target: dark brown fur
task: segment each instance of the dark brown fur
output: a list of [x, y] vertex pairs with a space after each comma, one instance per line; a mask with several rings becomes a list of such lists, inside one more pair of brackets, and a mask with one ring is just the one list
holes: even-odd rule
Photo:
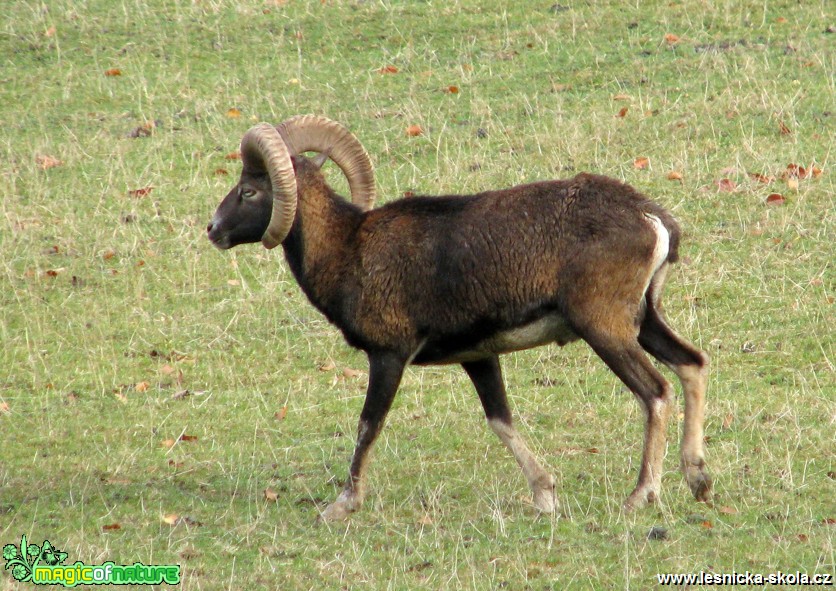
[[[357, 445], [344, 492], [322, 515], [329, 520], [345, 517], [363, 503], [362, 478], [369, 451], [384, 422], [406, 364], [461, 363], [476, 387], [490, 425], [513, 453], [531, 484], [535, 506], [544, 511], [553, 511], [553, 479], [542, 468], [513, 428], [497, 355], [549, 341], [563, 344], [581, 337], [638, 397], [647, 416], [643, 459], [638, 484], [626, 502], [629, 508], [658, 500], [665, 435], [673, 389], [646, 357], [645, 350], [676, 372], [682, 382], [687, 402], [681, 464], [695, 497], [706, 499], [712, 483], [703, 466], [702, 431], [707, 356], [668, 328], [661, 313], [660, 296], [667, 267], [678, 259], [679, 226], [668, 212], [627, 185], [603, 176], [579, 174], [574, 179], [535, 183], [469, 196], [417, 197], [396, 201], [365, 213], [333, 192], [315, 164], [303, 157], [293, 157], [298, 189], [297, 214], [283, 247], [292, 272], [310, 301], [341, 329], [350, 344], [367, 352], [370, 364], [369, 388], [359, 423]], [[257, 187], [260, 201], [246, 205], [234, 190], [223, 200], [209, 229], [209, 238], [222, 248], [259, 240], [269, 221], [271, 195], [265, 178], [242, 178], [239, 187]], [[657, 217], [669, 235], [668, 253], [654, 252], [660, 237], [647, 214]]]

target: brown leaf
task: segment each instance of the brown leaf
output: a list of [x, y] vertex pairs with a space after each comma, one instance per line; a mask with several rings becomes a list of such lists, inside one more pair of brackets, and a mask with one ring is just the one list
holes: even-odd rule
[[787, 187], [791, 190], [798, 190], [799, 186], [799, 179], [796, 177], [790, 177], [786, 179]]
[[626, 94], [617, 94], [612, 97], [612, 100], [619, 101], [631, 100], [630, 96]]
[[776, 23], [782, 24], [786, 24], [788, 21], [788, 19], [786, 17], [780, 16], [776, 18]]
[[240, 152], [232, 152], [227, 154], [223, 157], [227, 160], [240, 160], [241, 156]]
[[327, 372], [335, 369], [336, 365], [333, 361], [329, 359], [329, 360], [318, 365], [318, 370], [323, 372]]
[[128, 192], [130, 196], [136, 198], [145, 196], [149, 194], [153, 190], [154, 186], [148, 186], [142, 188], [130, 190]]
[[198, 440], [198, 436], [183, 434], [179, 437], [179, 441], [189, 442]]
[[176, 440], [172, 439], [166, 439], [161, 442], [161, 446], [167, 449], [170, 449], [174, 447], [176, 443]]
[[177, 524], [180, 519], [179, 515], [174, 513], [169, 513], [171, 514], [166, 514], [161, 517], [162, 521], [167, 524], [172, 526]]
[[4, 401], [0, 401], [0, 413], [9, 413], [11, 412], [10, 407], [8, 403]]
[[48, 155], [38, 155], [35, 159], [36, 163], [41, 170], [45, 170], [61, 166], [64, 164], [63, 161]]
[[172, 366], [168, 364], [164, 364], [160, 369], [160, 372], [164, 374], [165, 375], [170, 375], [176, 371], [176, 369]]
[[448, 87], [443, 91], [449, 94], [457, 94], [459, 93], [459, 89], [456, 85], [452, 85]]
[[411, 137], [415, 137], [419, 136], [423, 134], [423, 130], [421, 126], [416, 124], [412, 124], [406, 128], [406, 132], [407, 136]]
[[395, 74], [399, 72], [399, 68], [393, 65], [386, 65], [378, 69], [378, 73], [383, 74]]
[[269, 487], [264, 491], [264, 497], [266, 501], [271, 502], [277, 502], [279, 497], [278, 492]]
[[802, 542], [806, 542], [808, 541], [808, 537], [807, 535], [802, 533], [803, 534], [799, 534], [795, 537], [797, 537], [798, 541]]
[[229, 171], [223, 168], [218, 168], [214, 170], [213, 174], [217, 176], [224, 176], [229, 175]]
[[729, 515], [737, 514], [738, 510], [732, 507], [728, 506], [723, 506], [718, 509], [718, 513]]
[[241, 112], [238, 108], [234, 107], [227, 109], [226, 115], [227, 117], [236, 119], [241, 117]]
[[122, 526], [118, 523], [111, 523], [113, 524], [109, 524], [102, 526], [102, 530], [106, 532], [109, 531], [113, 531], [120, 530]]
[[112, 77], [117, 77], [122, 75], [122, 71], [118, 68], [111, 68], [104, 71], [105, 76]]
[[75, 405], [78, 401], [80, 398], [79, 394], [75, 392], [70, 392], [65, 398], [68, 405]]
[[344, 368], [342, 374], [346, 379], [353, 378], [357, 378], [361, 376], [362, 372], [358, 370], [350, 368]]
[[781, 134], [784, 135], [788, 135], [792, 134], [792, 132], [790, 128], [783, 122], [785, 121], [779, 121], [779, 129]]
[[134, 389], [138, 392], [145, 392], [149, 390], [150, 386], [150, 384], [146, 381], [142, 381], [135, 384]]
[[700, 524], [703, 528], [710, 529], [714, 528], [713, 527], [713, 523], [709, 520], [705, 520], [700, 523]]
[[649, 165], [649, 159], [646, 157], [637, 157], [634, 161], [634, 168], [641, 170], [646, 169]]
[[677, 35], [670, 33], [668, 33], [664, 35], [664, 41], [670, 45], [677, 44], [680, 40], [680, 39]]
[[668, 180], [677, 181], [682, 181], [683, 179], [683, 174], [677, 171], [672, 171], [668, 173], [667, 178]]
[[768, 184], [774, 180], [774, 176], [768, 176], [758, 173], [748, 172], [747, 175], [752, 179], [760, 183], [764, 184]]
[[287, 411], [287, 406], [284, 406], [276, 412], [274, 413], [274, 417], [275, 419], [280, 421], [285, 419], [287, 415], [288, 409]]
[[767, 205], [771, 205], [776, 206], [782, 205], [785, 203], [785, 199], [782, 194], [775, 193], [771, 193], [773, 194], [768, 195], [765, 201]]
[[48, 38], [52, 37], [56, 34], [57, 30], [55, 26], [53, 26], [55, 25], [51, 26], [44, 32], [44, 36]]
[[812, 178], [816, 178], [820, 177], [823, 173], [822, 169], [814, 165], [813, 164], [810, 169], [810, 173], [812, 177]]
[[734, 421], [734, 416], [732, 413], [728, 413], [725, 417], [722, 424], [722, 428], [723, 430], [727, 430], [730, 428]]
[[617, 115], [618, 118], [624, 118], [628, 112], [628, 107], [622, 107], [619, 111]]
[[721, 178], [717, 183], [718, 190], [724, 192], [734, 192], [737, 186], [734, 180], [726, 178]]

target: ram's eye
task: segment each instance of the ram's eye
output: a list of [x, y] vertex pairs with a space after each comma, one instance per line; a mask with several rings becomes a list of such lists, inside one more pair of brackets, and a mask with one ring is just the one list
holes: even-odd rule
[[257, 196], [257, 191], [253, 189], [243, 189], [241, 194], [243, 199], [251, 199]]

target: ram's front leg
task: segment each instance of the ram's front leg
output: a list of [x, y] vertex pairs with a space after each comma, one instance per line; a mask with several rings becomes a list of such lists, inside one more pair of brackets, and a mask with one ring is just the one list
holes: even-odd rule
[[404, 360], [394, 353], [369, 353], [370, 371], [369, 382], [365, 402], [359, 421], [357, 439], [353, 457], [350, 466], [348, 479], [344, 489], [335, 502], [331, 504], [322, 512], [320, 517], [324, 521], [344, 520], [353, 512], [360, 508], [364, 499], [364, 475], [370, 451], [382, 428], [400, 382], [405, 365]]

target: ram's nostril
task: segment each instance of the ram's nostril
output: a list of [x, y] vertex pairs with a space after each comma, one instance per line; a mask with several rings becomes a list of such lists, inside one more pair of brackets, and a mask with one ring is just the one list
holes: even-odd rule
[[211, 230], [212, 232], [214, 226], [214, 222], [210, 222], [207, 227], [207, 233], [211, 233]]

